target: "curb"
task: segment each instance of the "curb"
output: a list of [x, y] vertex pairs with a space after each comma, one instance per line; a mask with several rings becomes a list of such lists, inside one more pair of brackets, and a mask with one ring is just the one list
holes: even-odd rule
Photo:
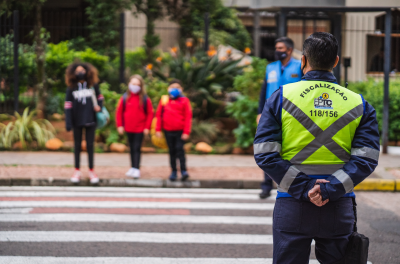
[[[97, 186], [104, 187], [142, 187], [165, 188], [211, 188], [234, 189], [260, 189], [260, 182], [256, 181], [242, 181], [236, 180], [232, 181], [204, 180], [197, 180], [181, 182], [181, 181], [172, 182], [168, 180], [156, 179], [101, 179]], [[69, 179], [55, 179], [51, 177], [49, 178], [34, 179], [20, 178], [16, 178], [0, 179], [0, 186], [92, 186], [89, 181], [89, 179], [84, 179], [78, 184], [71, 183]]]
[[[260, 182], [256, 181], [230, 180], [225, 181], [223, 180], [197, 180], [182, 182], [178, 181], [172, 182], [168, 180], [158, 179], [101, 179], [97, 186], [106, 187], [142, 187], [165, 188], [210, 188], [233, 189], [260, 189]], [[91, 186], [89, 179], [82, 180], [78, 185], [71, 183], [69, 179], [55, 179], [51, 177], [49, 178], [36, 179], [12, 178], [0, 179], [0, 186]], [[354, 188], [355, 191], [375, 191], [396, 192], [400, 192], [400, 179], [395, 180], [391, 179], [366, 179]]]

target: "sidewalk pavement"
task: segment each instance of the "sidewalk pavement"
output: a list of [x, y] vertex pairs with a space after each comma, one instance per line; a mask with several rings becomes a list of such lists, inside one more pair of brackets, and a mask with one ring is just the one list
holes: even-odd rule
[[[190, 175], [190, 181], [184, 183], [178, 182], [173, 183], [167, 180], [170, 171], [168, 154], [143, 154], [141, 164], [141, 180], [134, 180], [125, 176], [125, 172], [129, 169], [130, 165], [129, 153], [95, 153], [95, 170], [101, 180], [100, 185], [105, 186], [182, 187], [227, 188], [259, 188], [259, 184], [263, 179], [263, 174], [256, 164], [252, 155], [187, 155], [187, 163]], [[7, 152], [0, 152], [0, 185], [71, 185], [69, 179], [73, 172], [73, 154], [65, 152]], [[369, 190], [400, 191], [400, 156], [381, 154], [378, 167], [372, 175], [355, 189], [361, 190]], [[81, 159], [83, 178], [87, 176], [87, 154], [82, 152]], [[89, 180], [85, 178], [80, 185], [89, 185]]]

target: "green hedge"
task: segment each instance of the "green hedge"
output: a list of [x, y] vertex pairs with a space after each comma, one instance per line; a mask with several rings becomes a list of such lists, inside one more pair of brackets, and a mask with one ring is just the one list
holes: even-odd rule
[[[382, 133], [383, 113], [383, 81], [377, 81], [370, 79], [365, 82], [357, 82], [349, 84], [348, 88], [353, 91], [363, 95], [364, 99], [367, 101], [375, 108], [380, 131]], [[389, 88], [389, 140], [396, 142], [400, 140], [400, 80], [391, 80]]]

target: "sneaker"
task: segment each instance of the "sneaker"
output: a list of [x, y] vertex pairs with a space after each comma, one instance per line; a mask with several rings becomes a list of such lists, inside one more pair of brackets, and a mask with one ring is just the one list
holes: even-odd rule
[[79, 183], [80, 181], [80, 177], [81, 175], [80, 170], [78, 170], [76, 169], [73, 175], [70, 180], [72, 183]]
[[176, 181], [177, 177], [177, 173], [178, 172], [174, 171], [170, 174], [169, 179], [171, 181]]
[[187, 171], [181, 171], [181, 175], [182, 175], [181, 181], [186, 181], [189, 177], [189, 175]]
[[97, 175], [96, 175], [94, 171], [89, 171], [89, 175], [90, 181], [91, 184], [95, 184], [99, 183], [99, 179]]
[[136, 168], [131, 168], [126, 174], [126, 176], [130, 177], [134, 177], [132, 178], [136, 179], [140, 178], [140, 170]]
[[133, 176], [135, 169], [136, 168], [130, 168], [126, 173], [125, 175], [129, 177], [133, 177]]
[[262, 191], [259, 195], [260, 199], [265, 199], [269, 197], [270, 195], [270, 191]]

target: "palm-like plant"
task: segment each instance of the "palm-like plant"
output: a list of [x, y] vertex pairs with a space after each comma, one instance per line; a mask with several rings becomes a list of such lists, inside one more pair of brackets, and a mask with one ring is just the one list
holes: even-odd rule
[[213, 54], [213, 56], [209, 56], [203, 51], [198, 50], [192, 56], [179, 53], [166, 65], [159, 70], [155, 70], [154, 74], [163, 80], [166, 80], [175, 78], [181, 80], [183, 84], [184, 91], [191, 101], [195, 103], [196, 107], [193, 113], [200, 119], [205, 119], [213, 115], [220, 106], [224, 104], [225, 93], [233, 86], [234, 77], [242, 73], [243, 67], [238, 65], [241, 59], [237, 60], [231, 58], [227, 58], [223, 61], [219, 60], [217, 54]]
[[44, 147], [45, 143], [50, 139], [54, 137], [55, 129], [48, 120], [44, 119], [34, 119], [35, 114], [36, 110], [29, 112], [29, 108], [26, 108], [21, 116], [17, 111], [15, 114], [16, 120], [7, 124], [8, 125], [0, 124], [0, 147], [5, 148], [11, 148], [14, 143], [20, 141], [23, 148], [26, 148], [26, 143], [29, 142], [37, 141], [39, 147]]

